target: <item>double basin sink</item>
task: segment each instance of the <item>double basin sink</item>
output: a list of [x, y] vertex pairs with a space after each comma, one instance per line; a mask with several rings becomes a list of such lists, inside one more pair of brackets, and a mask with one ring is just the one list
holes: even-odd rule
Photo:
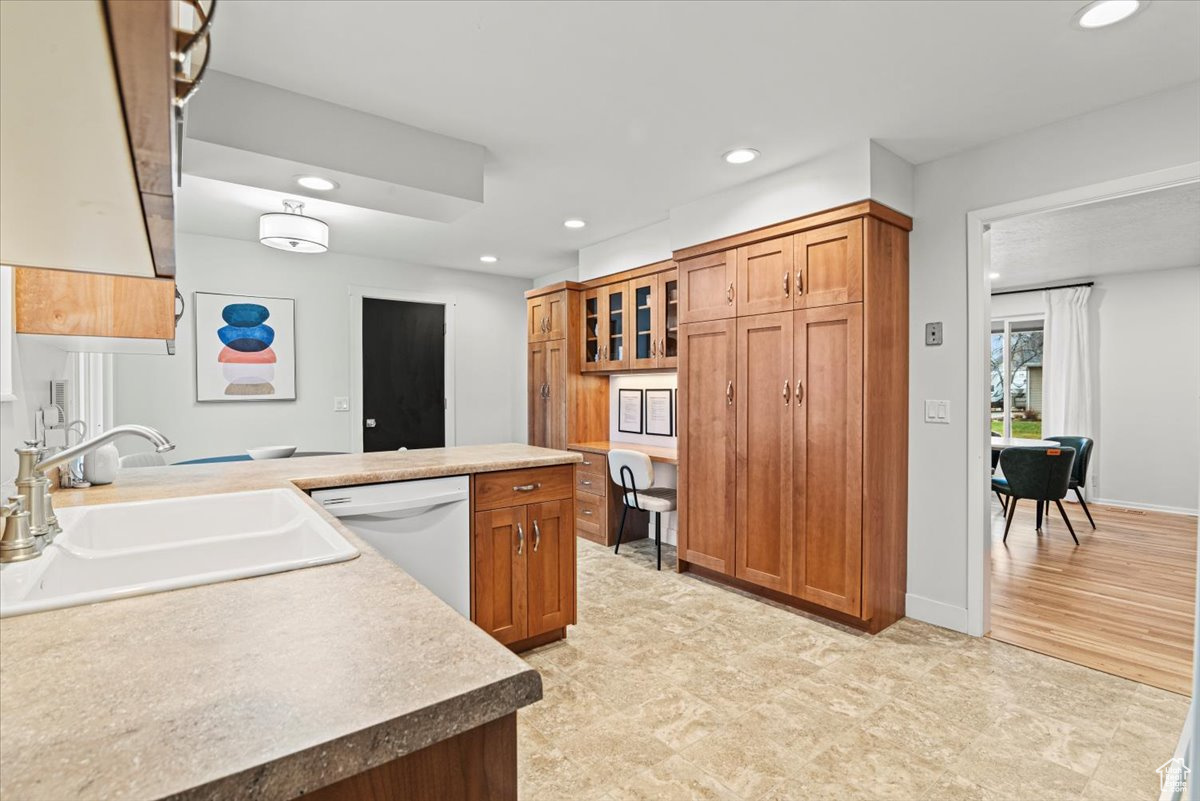
[[38, 558], [0, 566], [0, 618], [238, 579], [353, 559], [359, 552], [296, 493], [287, 489], [270, 490], [68, 508], [56, 512], [63, 530]]

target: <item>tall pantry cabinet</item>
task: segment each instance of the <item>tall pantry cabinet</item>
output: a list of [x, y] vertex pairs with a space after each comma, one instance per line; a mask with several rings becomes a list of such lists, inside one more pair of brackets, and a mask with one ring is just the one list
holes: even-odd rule
[[679, 567], [747, 586], [877, 632], [904, 615], [906, 555], [908, 237], [911, 219], [869, 201], [676, 252], [680, 278], [679, 438]]

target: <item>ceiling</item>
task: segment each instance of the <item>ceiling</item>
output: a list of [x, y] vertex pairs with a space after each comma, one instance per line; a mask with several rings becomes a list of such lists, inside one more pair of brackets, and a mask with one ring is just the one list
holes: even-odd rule
[[1167, 269], [1200, 265], [1200, 182], [1192, 183], [1044, 213], [1026, 215], [997, 222], [991, 225], [991, 271], [1000, 276], [991, 280], [993, 288], [1025, 287], [1118, 273]]
[[[222, 0], [214, 32], [213, 68], [486, 146], [484, 205], [450, 224], [434, 223], [355, 209], [331, 230], [332, 249], [411, 262], [531, 277], [575, 266], [577, 249], [666, 218], [670, 208], [861, 140], [874, 139], [916, 164], [1004, 136], [1200, 78], [1200, 3], [1155, 3], [1125, 24], [1086, 33], [1069, 24], [1082, 2], [570, 2], [359, 2], [355, 0]], [[283, 195], [185, 178], [178, 209], [181, 230], [253, 238], [256, 212], [276, 209]], [[764, 155], [749, 165], [728, 166], [719, 155], [734, 146], [757, 147]], [[566, 230], [561, 221], [574, 215], [589, 220], [583, 231]], [[499, 264], [480, 265], [483, 252], [499, 255]]]

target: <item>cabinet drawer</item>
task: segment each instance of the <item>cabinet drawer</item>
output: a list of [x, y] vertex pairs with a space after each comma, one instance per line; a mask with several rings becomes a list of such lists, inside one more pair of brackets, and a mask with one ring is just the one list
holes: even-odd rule
[[566, 465], [494, 472], [478, 474], [475, 479], [475, 510], [480, 511], [554, 500], [567, 500], [573, 497], [573, 465]]
[[584, 491], [576, 491], [575, 496], [575, 526], [577, 535], [602, 544], [606, 544], [607, 513], [606, 502], [603, 497]]
[[608, 480], [606, 476], [598, 474], [581, 472], [577, 472], [575, 478], [575, 490], [582, 492], [591, 493], [603, 498], [607, 495]]
[[603, 477], [607, 475], [607, 460], [605, 455], [582, 451], [577, 451], [583, 458], [583, 462], [577, 464], [576, 469], [578, 474], [587, 474], [591, 476]]

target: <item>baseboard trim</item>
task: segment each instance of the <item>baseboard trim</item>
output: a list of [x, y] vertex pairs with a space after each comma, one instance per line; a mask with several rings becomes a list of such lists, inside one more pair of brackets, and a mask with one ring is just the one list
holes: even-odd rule
[[968, 634], [968, 616], [966, 608], [959, 607], [909, 593], [906, 597], [906, 616], [934, 625]]
[[1195, 517], [1199, 514], [1197, 509], [1130, 502], [1126, 501], [1101, 498], [1088, 498], [1089, 503], [1111, 507], [1132, 509]]

